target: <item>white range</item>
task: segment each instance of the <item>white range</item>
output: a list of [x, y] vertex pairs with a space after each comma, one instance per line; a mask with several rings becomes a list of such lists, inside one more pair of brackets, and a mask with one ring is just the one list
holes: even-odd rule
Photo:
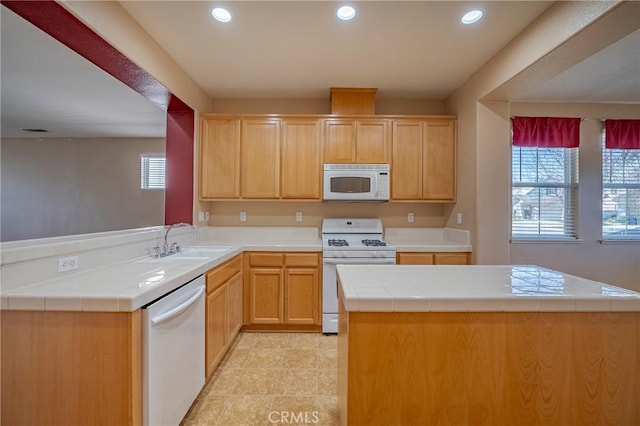
[[383, 233], [382, 220], [375, 218], [360, 219], [354, 218], [342, 218], [340, 219], [324, 219], [322, 227], [323, 257], [323, 309], [322, 332], [326, 334], [337, 333], [338, 309], [338, 297], [336, 269], [337, 264], [396, 264], [396, 248], [382, 241]]

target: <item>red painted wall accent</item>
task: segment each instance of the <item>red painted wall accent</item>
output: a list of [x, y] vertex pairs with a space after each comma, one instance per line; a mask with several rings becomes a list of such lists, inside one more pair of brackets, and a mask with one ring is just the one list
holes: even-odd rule
[[[167, 188], [165, 194], [165, 223], [192, 222], [194, 119], [194, 110], [174, 95], [154, 77], [125, 56], [55, 1], [16, 1], [0, 0], [1, 4], [9, 9], [119, 80], [163, 109], [167, 111], [167, 121], [166, 150], [168, 169]], [[187, 123], [189, 114], [192, 122]]]
[[193, 203], [192, 199], [193, 193], [193, 156], [194, 146], [193, 142], [194, 128], [194, 112], [191, 108], [189, 111], [175, 111], [169, 110], [167, 116], [167, 131], [166, 156], [167, 160], [165, 200], [165, 224], [184, 222], [191, 223], [192, 219]]

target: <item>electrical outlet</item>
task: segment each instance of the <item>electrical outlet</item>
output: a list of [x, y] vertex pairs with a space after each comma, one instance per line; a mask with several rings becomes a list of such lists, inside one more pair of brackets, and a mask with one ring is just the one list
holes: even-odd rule
[[456, 223], [459, 225], [463, 224], [462, 223], [462, 213], [457, 213], [456, 218]]
[[240, 211], [240, 220], [241, 222], [245, 222], [246, 220], [246, 212], [242, 211], [241, 213]]
[[75, 256], [71, 257], [58, 259], [58, 272], [64, 272], [77, 269], [78, 267], [78, 256]]
[[414, 221], [414, 213], [410, 212], [407, 217], [408, 222], [413, 223]]
[[296, 220], [297, 222], [301, 222], [303, 219], [302, 212], [296, 212]]
[[202, 222], [203, 221], [205, 221], [205, 213], [201, 211], [200, 211], [198, 215], [198, 220]]

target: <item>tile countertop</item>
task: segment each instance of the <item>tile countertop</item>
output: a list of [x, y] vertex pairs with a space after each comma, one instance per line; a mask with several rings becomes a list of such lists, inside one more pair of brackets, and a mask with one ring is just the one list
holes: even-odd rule
[[[228, 248], [205, 259], [185, 259], [162, 262], [152, 261], [150, 256], [141, 254], [148, 251], [143, 240], [157, 231], [159, 238], [165, 233], [163, 228], [153, 228], [79, 236], [55, 238], [46, 244], [31, 246], [25, 243], [5, 244], [2, 251], [2, 278], [0, 300], [2, 309], [25, 310], [131, 312], [168, 293], [243, 251], [298, 251], [321, 252], [322, 244], [318, 228], [256, 227], [228, 227], [201, 227], [197, 241], [182, 245], [221, 246]], [[384, 233], [400, 251], [471, 251], [468, 232], [443, 228], [387, 228]], [[60, 274], [55, 270], [57, 259], [69, 255], [80, 255], [81, 270]], [[125, 241], [139, 246], [120, 247]], [[192, 231], [176, 229], [175, 233], [183, 232], [189, 235]], [[158, 240], [152, 238], [148, 244], [158, 245]], [[31, 280], [24, 283], [26, 275], [30, 275]], [[115, 237], [120, 243], [111, 242]]]
[[[131, 312], [170, 292], [236, 255], [245, 251], [321, 251], [322, 245], [320, 239], [287, 243], [275, 241], [271, 242], [251, 242], [227, 244], [216, 241], [215, 246], [224, 246], [226, 250], [220, 251], [205, 259], [178, 259], [169, 257], [161, 259], [155, 259], [150, 256], [139, 257], [131, 260], [114, 263], [80, 272], [72, 275], [53, 278], [2, 292], [0, 298], [2, 309], [15, 310], [25, 310]], [[208, 246], [200, 242], [199, 246]]]
[[596, 312], [619, 311], [640, 311], [640, 293], [611, 285], [589, 280], [533, 265], [501, 266], [418, 266], [396, 265], [337, 265], [337, 272], [346, 311], [379, 312], [488, 312], [504, 311], [521, 312], [542, 311], [557, 312], [592, 311]]

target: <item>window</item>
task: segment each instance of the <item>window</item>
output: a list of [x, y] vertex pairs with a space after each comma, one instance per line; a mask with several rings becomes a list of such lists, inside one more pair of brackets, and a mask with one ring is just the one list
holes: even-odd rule
[[164, 155], [152, 154], [141, 155], [141, 189], [165, 189], [165, 174], [166, 160]]
[[604, 239], [640, 239], [640, 149], [609, 149], [603, 146], [603, 182], [602, 205], [602, 231]]
[[512, 239], [553, 238], [577, 238], [576, 216], [578, 173], [577, 168], [578, 148], [548, 148], [512, 146]]

